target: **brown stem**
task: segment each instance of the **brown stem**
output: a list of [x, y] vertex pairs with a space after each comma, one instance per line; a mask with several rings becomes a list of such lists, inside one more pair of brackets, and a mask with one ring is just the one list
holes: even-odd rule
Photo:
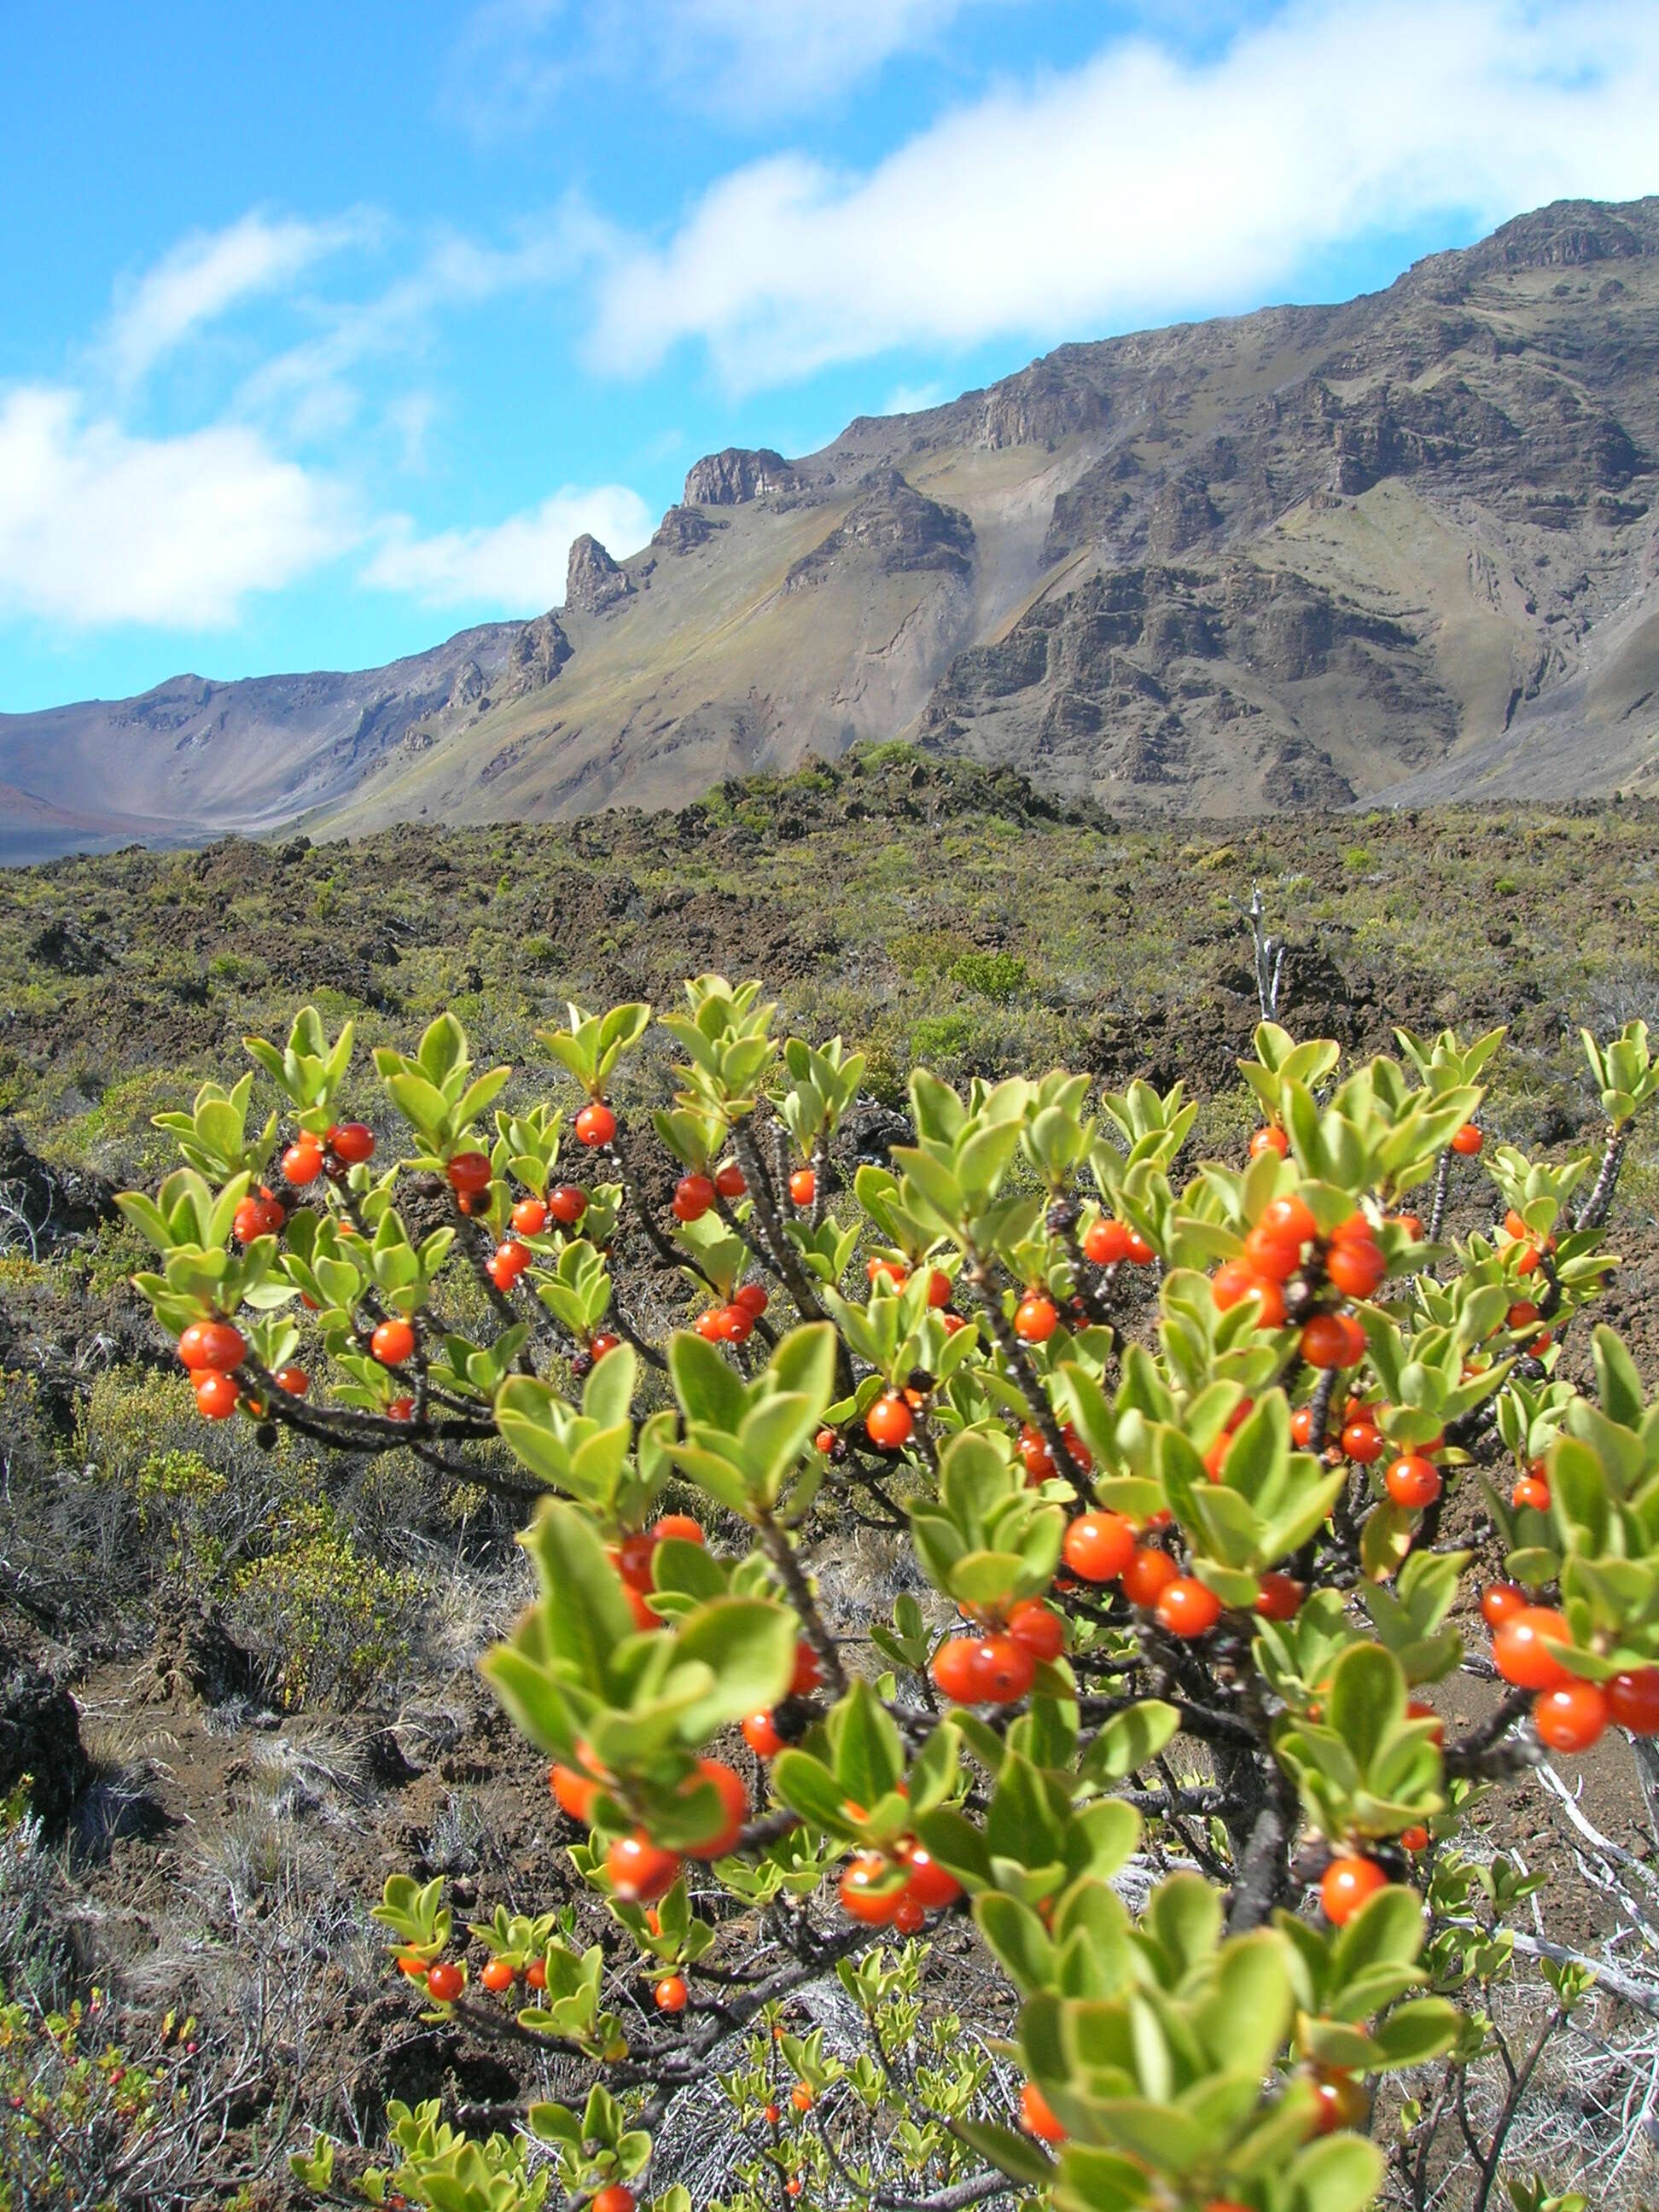
[[1025, 1400], [1034, 1425], [1043, 1437], [1055, 1468], [1068, 1480], [1084, 1511], [1092, 1509], [1091, 1492], [1065, 1441], [1041, 1382], [1002, 1310], [1000, 1301], [984, 1261], [969, 1253], [966, 1272], [993, 1335]]
[[768, 1514], [758, 1520], [757, 1529], [763, 1547], [780, 1577], [807, 1638], [823, 1669], [827, 1683], [837, 1698], [844, 1695], [848, 1686], [836, 1642], [826, 1626], [788, 1536]]

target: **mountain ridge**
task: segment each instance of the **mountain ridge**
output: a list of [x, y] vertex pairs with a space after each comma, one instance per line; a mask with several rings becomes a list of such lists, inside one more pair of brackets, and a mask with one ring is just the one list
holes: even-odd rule
[[1054, 790], [1122, 806], [1214, 815], [1395, 799], [1546, 796], [1649, 787], [1659, 744], [1659, 196], [1617, 206], [1568, 201], [1518, 217], [1470, 248], [1426, 256], [1381, 293], [1064, 344], [997, 383], [909, 416], [860, 417], [813, 455], [734, 447], [699, 459], [648, 545], [619, 562], [590, 538], [574, 545], [565, 604], [529, 623], [482, 624], [384, 670], [213, 684], [180, 677], [136, 699], [0, 717], [0, 780], [33, 802], [26, 821], [0, 805], [0, 859], [33, 857], [58, 835], [109, 843], [134, 821], [169, 823], [177, 840], [296, 826], [325, 835], [410, 819], [550, 818], [619, 803], [672, 806], [725, 778], [892, 735], [1018, 768]]

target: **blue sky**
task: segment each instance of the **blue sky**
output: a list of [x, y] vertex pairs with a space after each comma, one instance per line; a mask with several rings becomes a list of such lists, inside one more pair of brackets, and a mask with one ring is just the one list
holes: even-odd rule
[[1285, 299], [1343, 298], [1549, 198], [1659, 191], [1659, 1], [1297, 0], [1297, 5], [1087, 5], [1087, 0], [483, 0], [247, 9], [169, 0], [164, 9], [58, 3], [8, 11], [0, 155], [0, 712], [138, 690], [180, 669], [216, 676], [381, 662], [475, 623], [556, 603], [570, 537], [591, 527], [618, 553], [643, 542], [698, 454], [731, 442], [808, 451], [858, 413], [928, 403], [1007, 372], [1054, 343]]

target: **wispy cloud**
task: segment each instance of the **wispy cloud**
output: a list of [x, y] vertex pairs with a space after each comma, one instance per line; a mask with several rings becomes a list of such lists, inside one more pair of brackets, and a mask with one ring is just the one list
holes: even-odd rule
[[0, 614], [24, 614], [76, 629], [120, 623], [201, 629], [231, 623], [249, 592], [277, 589], [337, 554], [352, 536], [343, 501], [331, 483], [275, 455], [252, 429], [224, 424], [161, 440], [133, 436], [111, 418], [88, 417], [81, 397], [70, 390], [37, 386], [18, 389], [0, 401]]
[[367, 565], [363, 579], [379, 588], [404, 592], [432, 608], [474, 607], [507, 614], [538, 611], [562, 601], [569, 548], [577, 536], [591, 532], [617, 556], [637, 549], [651, 533], [652, 515], [638, 495], [626, 486], [612, 483], [587, 488], [565, 486], [531, 510], [490, 526], [421, 535], [406, 518], [390, 523], [386, 539]]
[[1651, 0], [1559, 0], [1547, 9], [1509, 0], [1301, 0], [1200, 60], [1141, 36], [1113, 43], [1083, 67], [977, 100], [930, 125], [866, 172], [845, 173], [789, 153], [741, 167], [712, 186], [665, 246], [640, 246], [610, 267], [600, 285], [592, 356], [601, 368], [642, 373], [684, 340], [702, 343], [732, 388], [750, 389], [900, 345], [959, 347], [1000, 335], [1067, 336], [1273, 295], [1319, 251], [1440, 213], [1483, 225], [1560, 195], [1630, 197], [1655, 186], [1653, 116], [1659, 112], [1659, 9]]
[[180, 241], [162, 260], [120, 292], [112, 319], [108, 346], [117, 377], [125, 383], [137, 380], [195, 331], [253, 295], [270, 293], [291, 283], [313, 263], [364, 236], [370, 225], [361, 215], [321, 223], [270, 217], [256, 210], [217, 232], [198, 232]]
[[466, 25], [456, 57], [454, 106], [474, 133], [485, 137], [529, 129], [543, 121], [586, 79], [646, 82], [687, 106], [718, 112], [728, 122], [760, 127], [840, 97], [898, 54], [936, 46], [956, 19], [974, 6], [1019, 4], [1019, 0], [588, 0], [579, 8], [564, 0], [484, 0]]

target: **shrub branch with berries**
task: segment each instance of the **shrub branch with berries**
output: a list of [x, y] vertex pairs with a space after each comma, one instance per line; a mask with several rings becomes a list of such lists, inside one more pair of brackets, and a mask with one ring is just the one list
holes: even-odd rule
[[[655, 2007], [619, 2010], [605, 1946], [577, 1947], [571, 1908], [455, 1926], [441, 1887], [393, 1875], [375, 1914], [434, 2019], [562, 2054], [590, 2079], [584, 2102], [531, 2104], [514, 2135], [466, 2138], [428, 2106], [392, 2112], [395, 2163], [356, 2179], [358, 2195], [474, 2212], [544, 2203], [690, 2212], [678, 2176], [653, 2170], [653, 2139], [678, 2094], [717, 2079], [761, 2138], [750, 2203], [962, 2206], [990, 2199], [1078, 2212], [1361, 2212], [1384, 2183], [1372, 2100], [1391, 2075], [1409, 2155], [1412, 2069], [1473, 2063], [1486, 2032], [1469, 1947], [1516, 1894], [1459, 1849], [1470, 1804], [1549, 1751], [1575, 1755], [1611, 1727], [1659, 1733], [1659, 1413], [1611, 1330], [1589, 1339], [1589, 1392], [1560, 1376], [1561, 1352], [1615, 1263], [1601, 1238], [1634, 1119], [1659, 1086], [1642, 1024], [1586, 1051], [1607, 1121], [1601, 1152], [1548, 1164], [1483, 1139], [1480, 1080], [1502, 1039], [1398, 1036], [1401, 1053], [1340, 1072], [1338, 1047], [1262, 1024], [1243, 1074], [1263, 1119], [1246, 1162], [1178, 1170], [1196, 1109], [1142, 1083], [1097, 1100], [1080, 1075], [974, 1084], [963, 1097], [921, 1068], [909, 1082], [914, 1141], [841, 1181], [837, 1136], [863, 1073], [858, 1054], [780, 1037], [758, 986], [702, 976], [664, 1024], [678, 1054], [672, 1102], [623, 1121], [613, 1089], [651, 1014], [632, 1005], [543, 1034], [564, 1099], [509, 1106], [509, 1070], [477, 1071], [453, 1015], [374, 1066], [399, 1128], [356, 1084], [349, 1027], [332, 1042], [307, 1009], [284, 1047], [248, 1042], [279, 1103], [251, 1128], [252, 1073], [167, 1117], [185, 1165], [123, 1206], [158, 1255], [139, 1282], [212, 1421], [241, 1416], [356, 1455], [397, 1450], [514, 1503], [540, 1595], [481, 1670], [513, 1721], [545, 1755], [576, 1875], [604, 1900]], [[963, 1915], [1018, 1999], [1012, 2037], [915, 2065], [924, 1930]], [[812, 1571], [814, 1538], [861, 1524], [902, 1540], [936, 1602], [906, 1593], [867, 1633], [825, 1609]], [[1451, 1740], [1429, 1694], [1467, 1662], [1456, 1613], [1474, 1556], [1440, 1531], [1494, 1521], [1507, 1564], [1478, 1598], [1505, 1693], [1473, 1733]], [[835, 1973], [876, 2031], [855, 2068], [790, 2028], [792, 1994]], [[911, 2177], [902, 2188], [847, 2161], [817, 2107], [842, 2089], [884, 2123]], [[1481, 1178], [1492, 1225], [1449, 1242], [1444, 1224], [1455, 1177]], [[643, 1327], [668, 1262], [684, 1298], [675, 1328]], [[1153, 1842], [1183, 1863], [1150, 1887], [1123, 1878]], [[295, 2168], [339, 2197], [331, 2143]]]

